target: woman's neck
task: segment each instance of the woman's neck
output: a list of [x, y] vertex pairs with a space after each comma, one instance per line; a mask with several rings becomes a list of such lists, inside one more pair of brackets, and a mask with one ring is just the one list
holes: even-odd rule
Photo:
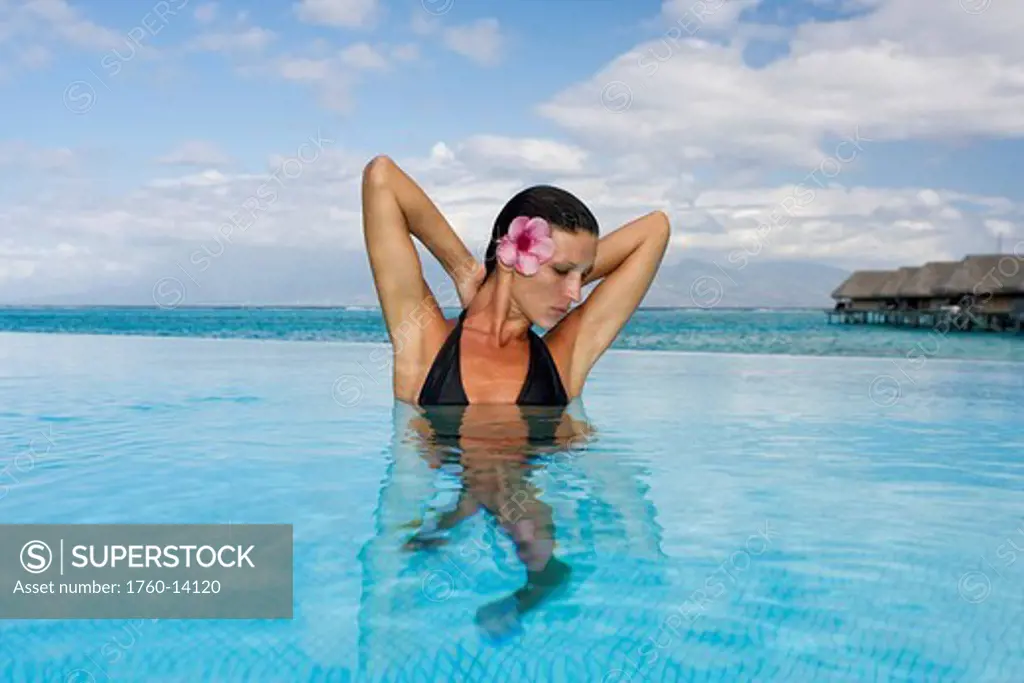
[[497, 278], [492, 276], [483, 283], [468, 307], [464, 327], [486, 334], [499, 346], [504, 346], [514, 339], [525, 339], [531, 327], [530, 321], [524, 316], [510, 297], [507, 303], [507, 313], [501, 317], [498, 295]]

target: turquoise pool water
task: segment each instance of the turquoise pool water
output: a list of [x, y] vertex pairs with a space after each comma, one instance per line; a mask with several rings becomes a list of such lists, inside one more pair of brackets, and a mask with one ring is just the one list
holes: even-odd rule
[[[463, 441], [430, 437], [441, 422], [421, 419], [393, 399], [369, 344], [0, 333], [0, 518], [9, 523], [293, 523], [295, 617], [293, 621], [1, 621], [0, 681], [100, 681], [1019, 681], [1024, 675], [1023, 377], [1017, 364], [926, 358], [896, 374], [894, 360], [611, 350], [602, 358], [584, 395], [559, 422], [574, 436], [565, 443], [525, 437], [546, 430], [531, 417], [501, 413], [475, 415]], [[554, 557], [572, 569], [567, 580], [517, 623], [488, 617], [527, 577], [520, 553], [495, 516], [483, 508], [446, 533], [446, 543], [410, 550], [403, 547], [421, 523], [450, 507], [461, 489], [472, 489], [488, 508], [509, 500], [525, 501], [526, 519], [554, 527]], [[460, 468], [447, 456], [460, 448], [499, 452], [507, 457]]]

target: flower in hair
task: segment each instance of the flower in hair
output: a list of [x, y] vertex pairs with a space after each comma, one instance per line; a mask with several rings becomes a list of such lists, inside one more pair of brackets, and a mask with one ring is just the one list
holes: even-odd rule
[[530, 276], [536, 273], [541, 265], [550, 260], [554, 256], [555, 247], [549, 224], [543, 218], [535, 217], [519, 216], [512, 221], [506, 235], [502, 237], [496, 250], [496, 254], [501, 263], [507, 267], [514, 268], [521, 274]]

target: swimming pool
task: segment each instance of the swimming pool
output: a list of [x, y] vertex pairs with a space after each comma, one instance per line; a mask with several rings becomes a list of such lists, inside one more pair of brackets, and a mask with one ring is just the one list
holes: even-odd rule
[[535, 502], [549, 511], [555, 531], [555, 556], [573, 569], [569, 580], [511, 631], [496, 633], [478, 624], [478, 611], [522, 586], [525, 572], [513, 544], [486, 513], [470, 517], [452, 530], [447, 544], [415, 552], [402, 547], [430, 505], [445, 507], [461, 484], [459, 468], [429, 460], [409, 435], [414, 416], [391, 400], [387, 372], [368, 344], [61, 335], [0, 334], [0, 430], [3, 484], [0, 513], [6, 523], [293, 523], [295, 619], [286, 621], [0, 621], [0, 681], [607, 681], [1016, 681], [1024, 675], [1024, 527], [1021, 410], [1024, 380], [1013, 364], [933, 360], [897, 371], [892, 360], [611, 351], [602, 358], [572, 418], [595, 433], [537, 461], [528, 475]]

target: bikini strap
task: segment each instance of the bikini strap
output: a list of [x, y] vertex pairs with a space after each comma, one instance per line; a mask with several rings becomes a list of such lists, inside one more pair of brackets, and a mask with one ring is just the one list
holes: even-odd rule
[[432, 362], [419, 395], [418, 401], [419, 405], [435, 405], [441, 403], [451, 403], [454, 397], [456, 403], [465, 403], [464, 391], [461, 385], [461, 375], [459, 367], [459, 349], [462, 323], [467, 311], [463, 309], [459, 316], [458, 322], [448, 335]]

